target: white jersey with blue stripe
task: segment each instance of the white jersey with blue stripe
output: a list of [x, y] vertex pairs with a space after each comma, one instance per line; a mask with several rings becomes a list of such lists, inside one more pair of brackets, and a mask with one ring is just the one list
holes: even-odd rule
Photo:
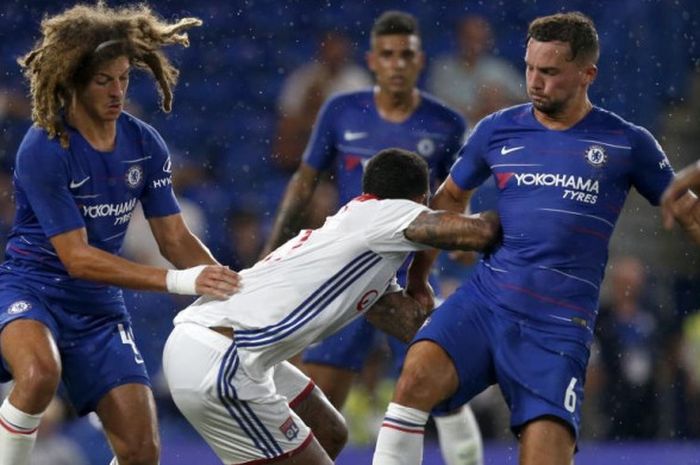
[[309, 345], [333, 333], [364, 313], [383, 293], [400, 290], [395, 283], [395, 274], [409, 253], [426, 247], [410, 241], [404, 235], [404, 229], [427, 207], [408, 200], [391, 199], [379, 200], [370, 196], [362, 196], [351, 201], [317, 230], [305, 230], [249, 269], [241, 271], [242, 290], [224, 302], [202, 297], [175, 317], [175, 324], [190, 322], [210, 327], [220, 326], [233, 327], [242, 360], [253, 377], [296, 354]]

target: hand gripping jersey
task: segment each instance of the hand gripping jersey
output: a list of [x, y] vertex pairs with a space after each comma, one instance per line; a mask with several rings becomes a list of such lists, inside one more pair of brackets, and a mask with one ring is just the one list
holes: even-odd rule
[[395, 283], [395, 274], [409, 252], [426, 248], [405, 238], [404, 230], [426, 207], [408, 200], [378, 200], [369, 196], [362, 196], [349, 203], [317, 230], [305, 230], [249, 269], [241, 271], [242, 291], [223, 301], [202, 297], [175, 317], [175, 324], [190, 322], [210, 327], [220, 326], [233, 327], [241, 360], [252, 377], [260, 376], [274, 365], [296, 354], [313, 342], [331, 334], [362, 314], [386, 292], [400, 290]]
[[469, 284], [493, 309], [535, 326], [553, 325], [557, 332], [570, 332], [590, 342], [598, 305], [599, 293], [607, 259], [608, 242], [631, 185], [653, 204], [657, 204], [663, 191], [673, 177], [673, 172], [663, 151], [650, 133], [605, 110], [595, 107], [575, 126], [564, 131], [549, 130], [535, 119], [531, 104], [524, 104], [490, 115], [479, 123], [460, 152], [460, 157], [451, 170], [451, 177], [464, 190], [478, 187], [488, 176], [493, 176], [499, 191], [498, 210], [503, 230], [503, 243], [495, 253], [481, 261]]
[[71, 302], [70, 309], [79, 313], [98, 314], [109, 312], [106, 308], [114, 305], [121, 306], [121, 291], [115, 287], [70, 277], [48, 239], [62, 233], [86, 227], [89, 244], [112, 254], [119, 254], [130, 218], [136, 203], [140, 200], [147, 217], [165, 216], [180, 212], [172, 188], [171, 163], [165, 142], [153, 128], [130, 115], [124, 113], [118, 118], [115, 149], [110, 152], [97, 151], [76, 131], [70, 127], [70, 145], [67, 150], [62, 148], [57, 138], [49, 139], [43, 129], [33, 126], [24, 137], [18, 152], [14, 177], [16, 216], [6, 247], [7, 261], [0, 266], [0, 271], [22, 280], [23, 284], [38, 289], [43, 296]]

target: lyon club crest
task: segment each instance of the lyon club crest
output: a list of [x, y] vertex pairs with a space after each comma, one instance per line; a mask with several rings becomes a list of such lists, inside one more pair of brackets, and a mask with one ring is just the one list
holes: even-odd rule
[[607, 155], [603, 147], [598, 145], [592, 145], [587, 149], [585, 153], [585, 157], [588, 163], [592, 166], [596, 167], [600, 167], [604, 166], [607, 161]]

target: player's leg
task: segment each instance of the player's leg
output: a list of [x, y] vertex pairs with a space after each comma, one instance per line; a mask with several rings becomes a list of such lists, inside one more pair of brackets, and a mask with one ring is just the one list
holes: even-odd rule
[[303, 363], [304, 370], [325, 395], [333, 406], [338, 409], [342, 409], [349, 395], [352, 386], [357, 374], [355, 371], [330, 365], [325, 365], [318, 363]]
[[[483, 465], [483, 443], [480, 430], [473, 413], [468, 404], [442, 415], [433, 417], [437, 430], [440, 449], [446, 465]], [[393, 337], [388, 337], [387, 340], [391, 349], [397, 373], [400, 372], [400, 368], [403, 364], [408, 345]]]
[[560, 419], [555, 417], [541, 417], [530, 422], [521, 429], [519, 463], [521, 465], [569, 465], [573, 463], [572, 459], [575, 447], [575, 439], [570, 426]]
[[116, 456], [115, 463], [122, 465], [156, 465], [159, 461], [159, 439], [155, 403], [150, 387], [142, 384], [125, 384], [110, 390], [98, 403], [96, 412], [100, 419], [109, 442]]
[[174, 402], [182, 413], [208, 444], [225, 465], [273, 462], [277, 464], [293, 464], [329, 465], [333, 463], [307, 426], [289, 406], [286, 398], [276, 392], [272, 370], [265, 370], [251, 378], [249, 372], [253, 367], [243, 369], [236, 344], [232, 339], [207, 328], [192, 324], [178, 324], [166, 342], [163, 358], [163, 368]]
[[119, 306], [110, 310], [114, 312], [114, 317], [84, 315], [74, 312], [63, 312], [60, 316], [62, 326], [71, 329], [64, 332], [60, 345], [63, 362], [63, 377], [68, 395], [78, 414], [83, 415], [93, 411], [97, 413], [119, 465], [157, 465], [159, 460], [159, 441], [154, 400], [144, 362], [134, 340], [125, 307]]
[[54, 395], [60, 379], [61, 363], [59, 354], [52, 331], [53, 321], [47, 310], [37, 301], [26, 297], [3, 296], [0, 305], [0, 353], [2, 357], [0, 364], [0, 381], [14, 380], [14, 385], [8, 397], [0, 406], [0, 465], [24, 465], [28, 462], [36, 437], [36, 432], [44, 412]]
[[441, 452], [446, 465], [483, 465], [483, 443], [479, 427], [473, 412], [468, 404], [445, 415], [434, 416]]
[[495, 367], [500, 387], [511, 410], [511, 428], [521, 440], [520, 464], [568, 465], [572, 462], [581, 416], [585, 371], [589, 353], [584, 341], [571, 334], [527, 326], [501, 317], [497, 331], [501, 343], [495, 357]]
[[344, 419], [337, 409], [333, 407], [322, 391], [305, 375], [297, 368], [288, 362], [284, 362], [275, 367], [274, 380], [278, 393], [287, 398], [290, 406], [310, 429], [330, 458], [335, 459], [347, 442], [348, 436], [348, 430]]
[[303, 362], [302, 369], [323, 392], [337, 410], [341, 410], [345, 404], [354, 380], [357, 374], [361, 369], [372, 347], [371, 342], [376, 332], [373, 326], [363, 318], [358, 318], [344, 328], [305, 351], [302, 358]]
[[396, 388], [393, 400], [387, 410], [378, 438], [373, 463], [377, 465], [416, 465], [422, 463], [423, 432], [430, 412], [437, 407], [437, 411], [446, 413], [464, 405], [475, 395], [494, 382], [493, 367], [489, 346], [489, 337], [480, 315], [484, 311], [477, 301], [471, 299], [468, 292], [458, 291], [445, 301], [429, 318], [416, 336], [408, 352]]
[[378, 437], [373, 461], [373, 465], [405, 465], [422, 463], [424, 430], [429, 414], [433, 407], [456, 391], [458, 386], [458, 378], [456, 370], [450, 358], [441, 347], [431, 341], [420, 341], [411, 346], [407, 354], [403, 369], [398, 381], [392, 402], [388, 406]]

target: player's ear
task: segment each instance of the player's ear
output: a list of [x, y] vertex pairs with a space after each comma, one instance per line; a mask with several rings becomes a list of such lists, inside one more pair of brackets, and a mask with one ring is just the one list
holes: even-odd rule
[[595, 80], [597, 76], [598, 70], [597, 66], [593, 64], [589, 64], [584, 68], [583, 73], [585, 77], [585, 82], [587, 85], [591, 85]]
[[376, 62], [376, 57], [372, 50], [370, 50], [365, 53], [365, 58], [367, 63], [368, 69], [372, 71], [373, 72], [375, 72], [376, 65], [375, 60]]

